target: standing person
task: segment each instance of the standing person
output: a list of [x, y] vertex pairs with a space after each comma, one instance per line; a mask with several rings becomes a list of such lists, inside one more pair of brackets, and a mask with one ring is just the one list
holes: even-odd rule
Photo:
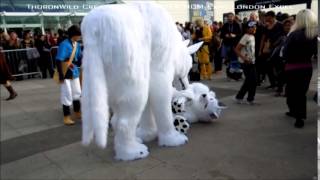
[[218, 22], [216, 21], [214, 21], [210, 27], [212, 32], [215, 34], [216, 34], [219, 28], [218, 26]]
[[[183, 35], [184, 39], [187, 40], [187, 39], [192, 40], [192, 32], [193, 34], [192, 25], [190, 22], [186, 22], [185, 25]], [[192, 42], [189, 43], [192, 44]]]
[[183, 28], [181, 27], [179, 22], [174, 23], [176, 24], [177, 28], [181, 35], [182, 35], [183, 31]]
[[81, 51], [80, 44], [77, 42], [80, 40], [81, 36], [80, 28], [76, 25], [72, 25], [68, 30], [68, 34], [69, 38], [60, 43], [57, 54], [56, 59], [56, 64], [59, 75], [60, 84], [61, 90], [61, 101], [63, 108], [63, 114], [64, 116], [63, 121], [65, 125], [72, 125], [75, 123], [71, 118], [70, 107], [73, 103], [73, 109], [75, 113], [76, 118], [79, 119], [81, 118], [80, 107], [80, 102], [81, 90], [79, 78], [80, 73], [79, 68], [81, 65]]
[[259, 11], [259, 12], [258, 16], [257, 13], [254, 12], [250, 14], [249, 20], [258, 22], [257, 23], [256, 27], [255, 40], [255, 51], [256, 63], [255, 61], [257, 76], [257, 86], [260, 86], [263, 81], [264, 81], [265, 77], [265, 73], [262, 72], [266, 71], [263, 69], [265, 68], [263, 62], [262, 64], [260, 58], [259, 54], [260, 48], [260, 44], [262, 39], [264, 27], [264, 12]]
[[220, 34], [221, 32], [221, 30], [223, 26], [223, 22], [221, 21], [219, 22], [218, 23], [218, 28], [217, 33]]
[[292, 15], [290, 16], [289, 16], [288, 20], [290, 20], [293, 25], [295, 23], [296, 15]]
[[242, 103], [244, 97], [248, 92], [247, 100], [248, 104], [253, 105], [254, 105], [254, 102], [256, 90], [256, 78], [255, 57], [255, 39], [254, 35], [256, 31], [256, 22], [254, 21], [248, 21], [247, 25], [246, 26], [247, 31], [241, 39], [237, 46], [236, 45], [235, 51], [238, 56], [241, 63], [242, 67], [245, 77], [245, 79], [241, 88], [235, 98], [238, 103]]
[[270, 84], [271, 85], [266, 88], [268, 89], [272, 89], [276, 87], [276, 81], [274, 71], [274, 65], [269, 59], [274, 49], [278, 44], [276, 44], [276, 43], [280, 37], [284, 34], [282, 24], [276, 20], [276, 16], [274, 11], [270, 11], [265, 14], [265, 27], [262, 38], [260, 46], [260, 52], [259, 50], [260, 60], [263, 65], [261, 67], [265, 67], [266, 73], [268, 76]]
[[10, 37], [8, 34], [1, 29], [0, 28], [1, 33], [0, 34], [0, 47], [3, 49], [8, 49], [7, 47], [9, 43]]
[[287, 36], [290, 31], [292, 24], [292, 22], [288, 19], [283, 22], [283, 23], [284, 34], [279, 39], [277, 44], [279, 44], [274, 50], [270, 58], [270, 60], [275, 66], [277, 83], [277, 87], [275, 96], [278, 97], [282, 96], [283, 94], [283, 88], [285, 84], [285, 77], [284, 73], [285, 67], [285, 61], [282, 56], [281, 49], [282, 49], [287, 38]]
[[60, 29], [58, 29], [58, 34], [57, 45], [58, 45], [67, 38], [64, 30]]
[[55, 33], [54, 33], [53, 37], [53, 41], [52, 46], [57, 46], [58, 44], [59, 34]]
[[214, 63], [214, 73], [216, 74], [220, 74], [222, 71], [222, 65], [221, 50], [220, 52], [221, 46], [221, 40], [219, 36], [215, 33], [214, 34], [210, 43], [209, 50], [210, 48], [210, 61]]
[[306, 119], [306, 95], [307, 91], [308, 91], [313, 69], [311, 60], [313, 55], [317, 54], [317, 35], [318, 31], [317, 26], [317, 18], [315, 14], [309, 9], [299, 11], [296, 17], [296, 21], [292, 28], [290, 33], [286, 41], [283, 51], [283, 56], [286, 61], [285, 69], [287, 85], [286, 88], [287, 103], [289, 110], [286, 114], [296, 119], [294, 126], [301, 129], [304, 125], [304, 119]]
[[31, 35], [31, 31], [30, 30], [26, 30], [25, 32], [24, 30], [23, 37], [23, 41], [22, 39], [21, 44], [22, 48], [33, 48], [34, 46], [34, 42]]
[[17, 33], [13, 31], [11, 32], [10, 33], [10, 38], [8, 42], [7, 49], [17, 49], [21, 48], [21, 43], [19, 38], [18, 37]]
[[202, 19], [198, 19], [197, 21], [196, 19], [196, 25], [195, 32], [193, 36], [193, 42], [196, 43], [202, 41], [204, 41], [203, 45], [199, 50], [197, 53], [198, 60], [200, 68], [200, 78], [204, 80], [207, 79], [211, 79], [212, 71], [212, 66], [210, 61], [209, 52], [209, 45], [212, 38], [212, 33], [209, 26], [204, 24], [204, 22]]
[[[10, 50], [17, 49], [21, 48], [21, 42], [16, 32], [15, 31], [11, 31], [8, 36], [5, 33], [5, 39], [7, 40], [4, 47], [3, 46], [4, 50]], [[20, 67], [21, 57], [20, 52], [18, 58], [15, 56], [17, 56], [16, 53], [6, 53], [5, 55], [6, 59], [12, 59], [12, 60], [7, 62], [7, 65], [9, 65], [11, 72], [11, 73], [16, 74], [20, 73], [21, 71]], [[16, 80], [23, 80], [23, 76], [19, 76], [14, 79]], [[11, 65], [13, 63], [16, 65]]]
[[243, 36], [247, 31], [246, 29], [247, 23], [249, 20], [247, 17], [244, 17], [241, 24], [242, 34]]
[[2, 49], [1, 47], [0, 52], [0, 84], [5, 85], [3, 86], [7, 89], [10, 94], [10, 96], [5, 100], [11, 100], [17, 97], [18, 94], [16, 92], [13, 88], [10, 81], [14, 79], [10, 72], [6, 62], [5, 59], [4, 53], [1, 51]]
[[53, 70], [52, 65], [49, 54], [49, 48], [50, 48], [48, 44], [47, 43], [45, 35], [40, 35], [42, 34], [38, 35], [36, 36], [38, 36], [36, 40], [35, 41], [35, 46], [37, 49], [40, 55], [40, 57], [38, 63], [39, 66], [42, 73], [42, 78], [45, 79], [47, 78], [47, 71], [48, 71], [51, 78], [53, 75]]
[[[21, 42], [21, 47], [28, 50], [22, 52], [26, 56], [27, 62], [27, 72], [37, 72], [37, 62], [40, 56], [38, 51], [35, 49], [28, 49], [30, 48], [34, 48], [34, 41], [32, 38], [31, 31], [29, 30], [25, 30], [23, 34], [23, 39]], [[34, 77], [34, 75], [29, 75], [28, 78]]]
[[234, 21], [241, 25], [242, 23], [241, 19], [239, 15], [235, 15], [234, 17]]
[[[233, 13], [229, 13], [227, 17], [227, 22], [222, 26], [221, 31], [221, 39], [223, 39], [222, 53], [222, 57], [226, 58], [229, 62], [229, 66], [227, 72], [228, 77], [231, 78], [230, 75], [233, 73], [241, 74], [242, 70], [241, 71], [240, 65], [238, 61], [238, 58], [234, 50], [234, 48], [237, 44], [239, 40], [241, 37], [241, 28], [239, 23], [234, 20], [234, 15]], [[236, 80], [241, 77], [237, 77]]]

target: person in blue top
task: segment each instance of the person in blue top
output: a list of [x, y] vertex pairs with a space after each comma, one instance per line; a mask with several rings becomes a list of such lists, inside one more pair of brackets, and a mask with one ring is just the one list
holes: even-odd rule
[[79, 119], [81, 118], [80, 105], [81, 89], [79, 77], [80, 75], [81, 57], [82, 55], [80, 45], [78, 42], [81, 38], [81, 32], [79, 27], [73, 24], [68, 30], [68, 38], [61, 42], [58, 49], [56, 57], [56, 64], [59, 75], [60, 84], [61, 92], [61, 101], [63, 108], [63, 113], [64, 117], [63, 120], [65, 125], [72, 125], [76, 122], [71, 119], [70, 107], [73, 103], [73, 109], [75, 113], [75, 117]]

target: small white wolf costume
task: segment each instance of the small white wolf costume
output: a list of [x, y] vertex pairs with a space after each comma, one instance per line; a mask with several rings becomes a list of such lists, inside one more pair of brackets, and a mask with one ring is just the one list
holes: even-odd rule
[[214, 121], [220, 117], [222, 109], [227, 108], [219, 102], [214, 92], [210, 90], [207, 86], [201, 83], [193, 83], [188, 86], [188, 89], [179, 91], [175, 91], [172, 100], [172, 110], [175, 115], [181, 116], [185, 118], [189, 123], [204, 122], [210, 122]]
[[[156, 135], [161, 146], [178, 146], [187, 142], [187, 137], [175, 130], [171, 111], [172, 83], [175, 76], [181, 78], [185, 86], [188, 86], [187, 76], [192, 64], [191, 57], [188, 50], [182, 41], [174, 22], [166, 11], [159, 6], [152, 3], [135, 3], [130, 4], [105, 5], [94, 9], [84, 17], [81, 27], [84, 45], [83, 62], [83, 79], [82, 110], [83, 122], [82, 143], [87, 146], [94, 138], [97, 145], [104, 148], [107, 144], [107, 139], [109, 112], [107, 111], [110, 107], [113, 112], [112, 123], [115, 130], [114, 147], [117, 159], [128, 160], [143, 158], [148, 155], [148, 148], [136, 138], [137, 125], [141, 119], [140, 125], [137, 133], [143, 141]], [[154, 117], [156, 124], [156, 128], [149, 127]], [[193, 53], [201, 45], [195, 45], [191, 47]]]

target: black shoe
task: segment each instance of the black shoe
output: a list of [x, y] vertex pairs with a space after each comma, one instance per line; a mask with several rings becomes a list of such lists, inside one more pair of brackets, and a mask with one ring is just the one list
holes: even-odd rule
[[281, 97], [283, 95], [279, 92], [278, 92], [273, 96], [277, 97]]
[[304, 126], [304, 121], [301, 119], [296, 119], [296, 121], [294, 125], [296, 128], [303, 128]]
[[295, 115], [291, 112], [286, 112], [285, 114], [290, 117], [296, 118], [295, 117]]
[[6, 88], [10, 94], [10, 96], [5, 100], [8, 101], [14, 99], [15, 99], [18, 95], [11, 85], [9, 86], [6, 87]]
[[247, 101], [247, 104], [253, 106], [260, 105], [260, 104], [253, 101]]
[[13, 100], [14, 99], [18, 96], [16, 92], [15, 94], [11, 94], [6, 100], [7, 101]]
[[273, 89], [277, 86], [271, 85], [267, 87], [265, 88], [267, 89]]

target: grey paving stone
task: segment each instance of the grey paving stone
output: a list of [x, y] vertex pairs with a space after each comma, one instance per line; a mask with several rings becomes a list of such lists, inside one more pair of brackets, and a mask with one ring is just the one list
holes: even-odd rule
[[123, 173], [128, 174], [132, 174], [136, 175], [144, 172], [149, 170], [162, 164], [162, 162], [158, 160], [151, 157], [150, 157], [146, 159], [137, 160], [129, 162], [118, 161], [114, 163], [112, 163], [112, 166], [116, 168], [121, 168]]
[[62, 110], [49, 109], [45, 111], [40, 111], [36, 113], [34, 113], [35, 118], [39, 119], [41, 122], [49, 126], [55, 127], [59, 126], [63, 126], [63, 115]]
[[72, 178], [73, 177], [69, 176], [54, 164], [53, 164], [40, 168], [30, 173], [28, 173], [17, 178], [17, 180], [21, 179], [22, 180], [44, 180], [48, 179], [57, 180], [71, 180]]
[[78, 141], [81, 139], [81, 130], [79, 125], [75, 125], [70, 127], [64, 126], [34, 133], [13, 138], [7, 140], [1, 141], [1, 164], [3, 164], [18, 160], [22, 158], [52, 149], [58, 148]]
[[9, 124], [3, 121], [0, 121], [0, 129], [1, 131], [12, 130], [13, 128], [12, 127], [8, 125]]
[[137, 160], [129, 162], [117, 161], [115, 159], [113, 163], [106, 163], [100, 167], [96, 169], [87, 172], [74, 175], [73, 174], [73, 178], [78, 179], [131, 179], [136, 179], [136, 176], [155, 167], [160, 165], [161, 163], [160, 161], [150, 158], [145, 159]]
[[18, 115], [22, 113], [23, 113], [23, 111], [20, 107], [16, 102], [8, 101], [1, 100], [0, 103], [1, 104], [0, 109], [1, 115], [0, 113], [1, 121], [5, 121], [6, 120], [8, 116], [13, 116]]
[[22, 128], [39, 124], [40, 125], [42, 124], [41, 121], [35, 118], [30, 114], [26, 113], [21, 113], [20, 115], [16, 116], [11, 116], [6, 119], [9, 119], [5, 122], [7, 123], [12, 127], [16, 129]]
[[106, 148], [104, 149], [102, 149], [98, 147], [93, 143], [91, 144], [87, 147], [83, 147], [85, 150], [93, 154], [105, 162], [112, 164], [117, 162], [114, 158], [115, 153], [114, 155], [113, 144], [113, 136], [109, 136], [108, 139], [108, 144]]
[[42, 131], [49, 129], [49, 126], [45, 124], [44, 125], [40, 124], [31, 124], [33, 125], [22, 127], [23, 128], [18, 128], [17, 131], [21, 133], [19, 134], [26, 135]]
[[64, 146], [62, 147], [51, 149], [44, 152], [43, 153], [45, 156], [54, 161], [58, 161], [63, 160], [67, 158], [75, 158], [82, 155], [84, 155], [89, 152], [82, 146], [80, 142], [76, 142]]
[[[120, 162], [114, 160], [113, 143], [113, 134], [109, 131], [108, 148], [103, 150], [97, 148], [93, 145], [84, 148], [80, 143], [81, 135], [81, 124], [71, 127], [61, 126], [61, 109], [59, 101], [59, 88], [50, 80], [39, 80], [13, 83], [20, 95], [16, 100], [9, 102], [1, 102], [1, 125], [8, 123], [3, 129], [8, 130], [24, 129], [23, 134], [17, 131], [20, 137], [9, 138], [1, 141], [1, 158], [3, 170], [1, 177], [11, 178], [15, 179], [21, 177], [46, 179], [50, 176], [65, 179], [71, 178], [78, 179], [213, 179], [217, 180], [256, 179], [309, 179], [314, 177], [317, 172], [317, 144], [316, 140], [317, 132], [317, 108], [311, 98], [313, 92], [308, 93], [308, 117], [304, 129], [297, 129], [293, 127], [294, 120], [285, 116], [283, 112], [287, 110], [284, 98], [273, 98], [273, 92], [258, 88], [257, 101], [262, 104], [258, 106], [236, 105], [232, 100], [242, 82], [229, 82], [223, 77], [215, 77], [208, 85], [216, 91], [217, 95], [228, 107], [217, 122], [196, 124], [192, 125], [189, 134], [189, 143], [181, 147], [171, 148], [158, 147], [156, 141], [147, 144], [150, 151], [150, 156], [142, 160], [130, 162]], [[32, 134], [42, 126], [49, 128]], [[5, 95], [1, 92], [1, 99]], [[23, 169], [17, 173], [16, 170]]]
[[1, 179], [15, 179], [20, 177], [24, 175], [38, 170], [44, 167], [51, 165], [51, 162], [41, 153], [21, 159], [10, 163], [5, 164], [0, 166], [1, 172]]
[[151, 169], [147, 170], [142, 173], [137, 175], [137, 179], [146, 180], [151, 180], [149, 179], [158, 180], [166, 180], [173, 179], [177, 180], [181, 179], [182, 180], [189, 179], [193, 179], [192, 175], [194, 174], [195, 170], [196, 169], [181, 168], [183, 167], [176, 166], [172, 166], [168, 164], [164, 163]]
[[114, 167], [108, 164], [106, 164], [90, 171], [74, 175], [73, 176], [74, 179], [89, 180], [94, 180], [92, 179], [99, 180], [133, 180], [137, 179], [134, 174], [129, 174], [124, 172], [124, 171], [122, 168]]
[[95, 169], [96, 169], [107, 164], [107, 163], [102, 160], [92, 153], [89, 153], [91, 152], [85, 150], [79, 143], [75, 143], [67, 146], [68, 147], [64, 147], [52, 150], [44, 153], [47, 157], [65, 172], [69, 175], [71, 176], [89, 171]]
[[[273, 109], [271, 113], [267, 108], [258, 113], [246, 113], [249, 109], [254, 112], [257, 107], [252, 107], [245, 105], [238, 105], [232, 102], [232, 97], [222, 99], [229, 107], [218, 122], [211, 123], [197, 124], [192, 126], [189, 133], [189, 143], [184, 146], [176, 148], [164, 148], [158, 149], [156, 146], [151, 148], [151, 157], [173, 165], [204, 170], [200, 175], [205, 174], [210, 174], [210, 171], [218, 171], [228, 177], [233, 177], [236, 179], [255, 179], [259, 177], [272, 177], [275, 179], [293, 179], [294, 177], [305, 178], [309, 178], [316, 174], [315, 170], [316, 166], [315, 160], [316, 154], [316, 142], [312, 137], [316, 136], [315, 114], [310, 114], [310, 119], [308, 119], [308, 126], [301, 130], [294, 129], [292, 120], [283, 115], [283, 108]], [[275, 102], [272, 103], [266, 96], [257, 96], [264, 102], [264, 106], [272, 106]]]
[[8, 128], [4, 129], [6, 130], [1, 130], [0, 135], [1, 142], [2, 141], [7, 140], [13, 138], [21, 136], [21, 133], [20, 132], [15, 130], [11, 128], [10, 129]]

